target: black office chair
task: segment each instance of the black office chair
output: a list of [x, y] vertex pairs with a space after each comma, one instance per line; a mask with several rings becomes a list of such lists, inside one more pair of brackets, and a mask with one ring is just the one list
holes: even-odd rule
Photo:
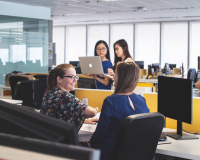
[[33, 100], [34, 108], [39, 109], [41, 108], [42, 100], [47, 87], [47, 79], [38, 79], [40, 80], [33, 81]]
[[31, 80], [24, 80], [26, 81], [21, 81], [17, 82], [17, 83], [15, 87], [14, 95], [14, 99], [21, 100], [23, 101], [22, 105], [26, 106], [33, 107], [33, 89], [32, 85], [33, 81]]
[[34, 76], [34, 78], [39, 79], [47, 79], [47, 76], [49, 75], [47, 75], [38, 74]]
[[154, 112], [156, 113], [149, 113], [133, 115], [126, 118], [122, 123], [120, 127], [115, 145], [111, 156], [111, 160], [152, 160], [154, 156], [157, 147], [158, 141], [162, 131], [164, 124], [164, 117], [162, 114], [158, 113]]
[[[194, 80], [196, 77], [196, 69], [194, 68], [190, 68], [188, 71], [187, 75], [187, 79], [191, 79]], [[191, 76], [191, 74], [192, 74], [192, 75]]]
[[9, 81], [12, 93], [12, 99], [14, 99], [15, 86], [17, 83], [17, 82], [26, 80], [30, 80], [26, 77], [22, 76], [10, 76], [9, 79]]

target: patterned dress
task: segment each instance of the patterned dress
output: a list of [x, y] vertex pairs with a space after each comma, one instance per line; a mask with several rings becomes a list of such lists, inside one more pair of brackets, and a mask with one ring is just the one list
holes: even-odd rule
[[77, 127], [77, 132], [80, 129], [85, 119], [84, 113], [85, 109], [87, 106], [84, 104], [77, 98], [72, 94], [62, 90], [60, 88], [56, 87], [52, 90], [50, 90], [45, 93], [43, 99], [42, 105], [40, 111], [43, 114], [59, 119], [75, 124]]

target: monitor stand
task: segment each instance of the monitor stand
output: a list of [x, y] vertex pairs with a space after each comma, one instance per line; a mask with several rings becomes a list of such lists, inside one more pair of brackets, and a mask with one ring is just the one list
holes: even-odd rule
[[177, 133], [173, 132], [165, 132], [167, 136], [168, 136], [177, 140], [181, 140], [196, 139], [200, 139], [197, 137], [189, 134], [183, 133], [182, 132], [182, 122], [181, 121], [177, 121]]

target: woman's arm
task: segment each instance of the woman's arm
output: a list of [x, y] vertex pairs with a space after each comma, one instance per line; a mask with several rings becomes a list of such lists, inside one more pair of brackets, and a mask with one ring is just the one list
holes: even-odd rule
[[[104, 79], [102, 79], [98, 77], [96, 75], [93, 75], [93, 76], [89, 74], [86, 75], [89, 76], [90, 78], [93, 78], [95, 79], [101, 83], [106, 86], [109, 84], [110, 79], [104, 76], [103, 77], [105, 77]], [[101, 76], [102, 77], [102, 76]]]
[[198, 89], [200, 89], [200, 79], [199, 81], [195, 83], [195, 87]]
[[95, 79], [101, 83], [106, 86], [109, 84], [110, 79], [106, 77], [103, 79], [100, 78], [96, 76]]
[[109, 133], [110, 126], [112, 121], [111, 122], [113, 115], [113, 113], [112, 106], [107, 99], [105, 99], [103, 104], [100, 117], [98, 123], [97, 127], [90, 140], [90, 143], [91, 147], [95, 148], [99, 148], [98, 147], [102, 142], [103, 140], [104, 142], [105, 138]]
[[97, 113], [98, 109], [97, 108], [93, 108], [93, 107], [88, 106], [85, 108], [84, 115], [85, 116], [89, 118], [94, 117]]

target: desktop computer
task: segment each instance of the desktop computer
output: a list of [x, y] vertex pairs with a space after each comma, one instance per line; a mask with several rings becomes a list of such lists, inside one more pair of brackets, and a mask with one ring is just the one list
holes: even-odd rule
[[79, 79], [77, 83], [78, 87], [79, 88], [94, 89], [98, 88], [97, 87], [96, 83], [96, 79], [90, 78], [79, 77]]
[[141, 68], [139, 69], [144, 69], [144, 61], [135, 61], [135, 63]]
[[76, 74], [82, 74], [80, 65], [79, 61], [69, 61], [69, 64], [72, 64], [74, 67], [76, 71]]
[[177, 120], [177, 133], [171, 133], [173, 132], [165, 133], [169, 136], [173, 138], [178, 140], [189, 139], [198, 139], [198, 137], [197, 137], [182, 133], [182, 122], [189, 123], [187, 124], [192, 124], [192, 117], [193, 97], [193, 81], [190, 79], [183, 79], [179, 78], [167, 77], [159, 76], [158, 79], [158, 112], [169, 118], [171, 118]]

